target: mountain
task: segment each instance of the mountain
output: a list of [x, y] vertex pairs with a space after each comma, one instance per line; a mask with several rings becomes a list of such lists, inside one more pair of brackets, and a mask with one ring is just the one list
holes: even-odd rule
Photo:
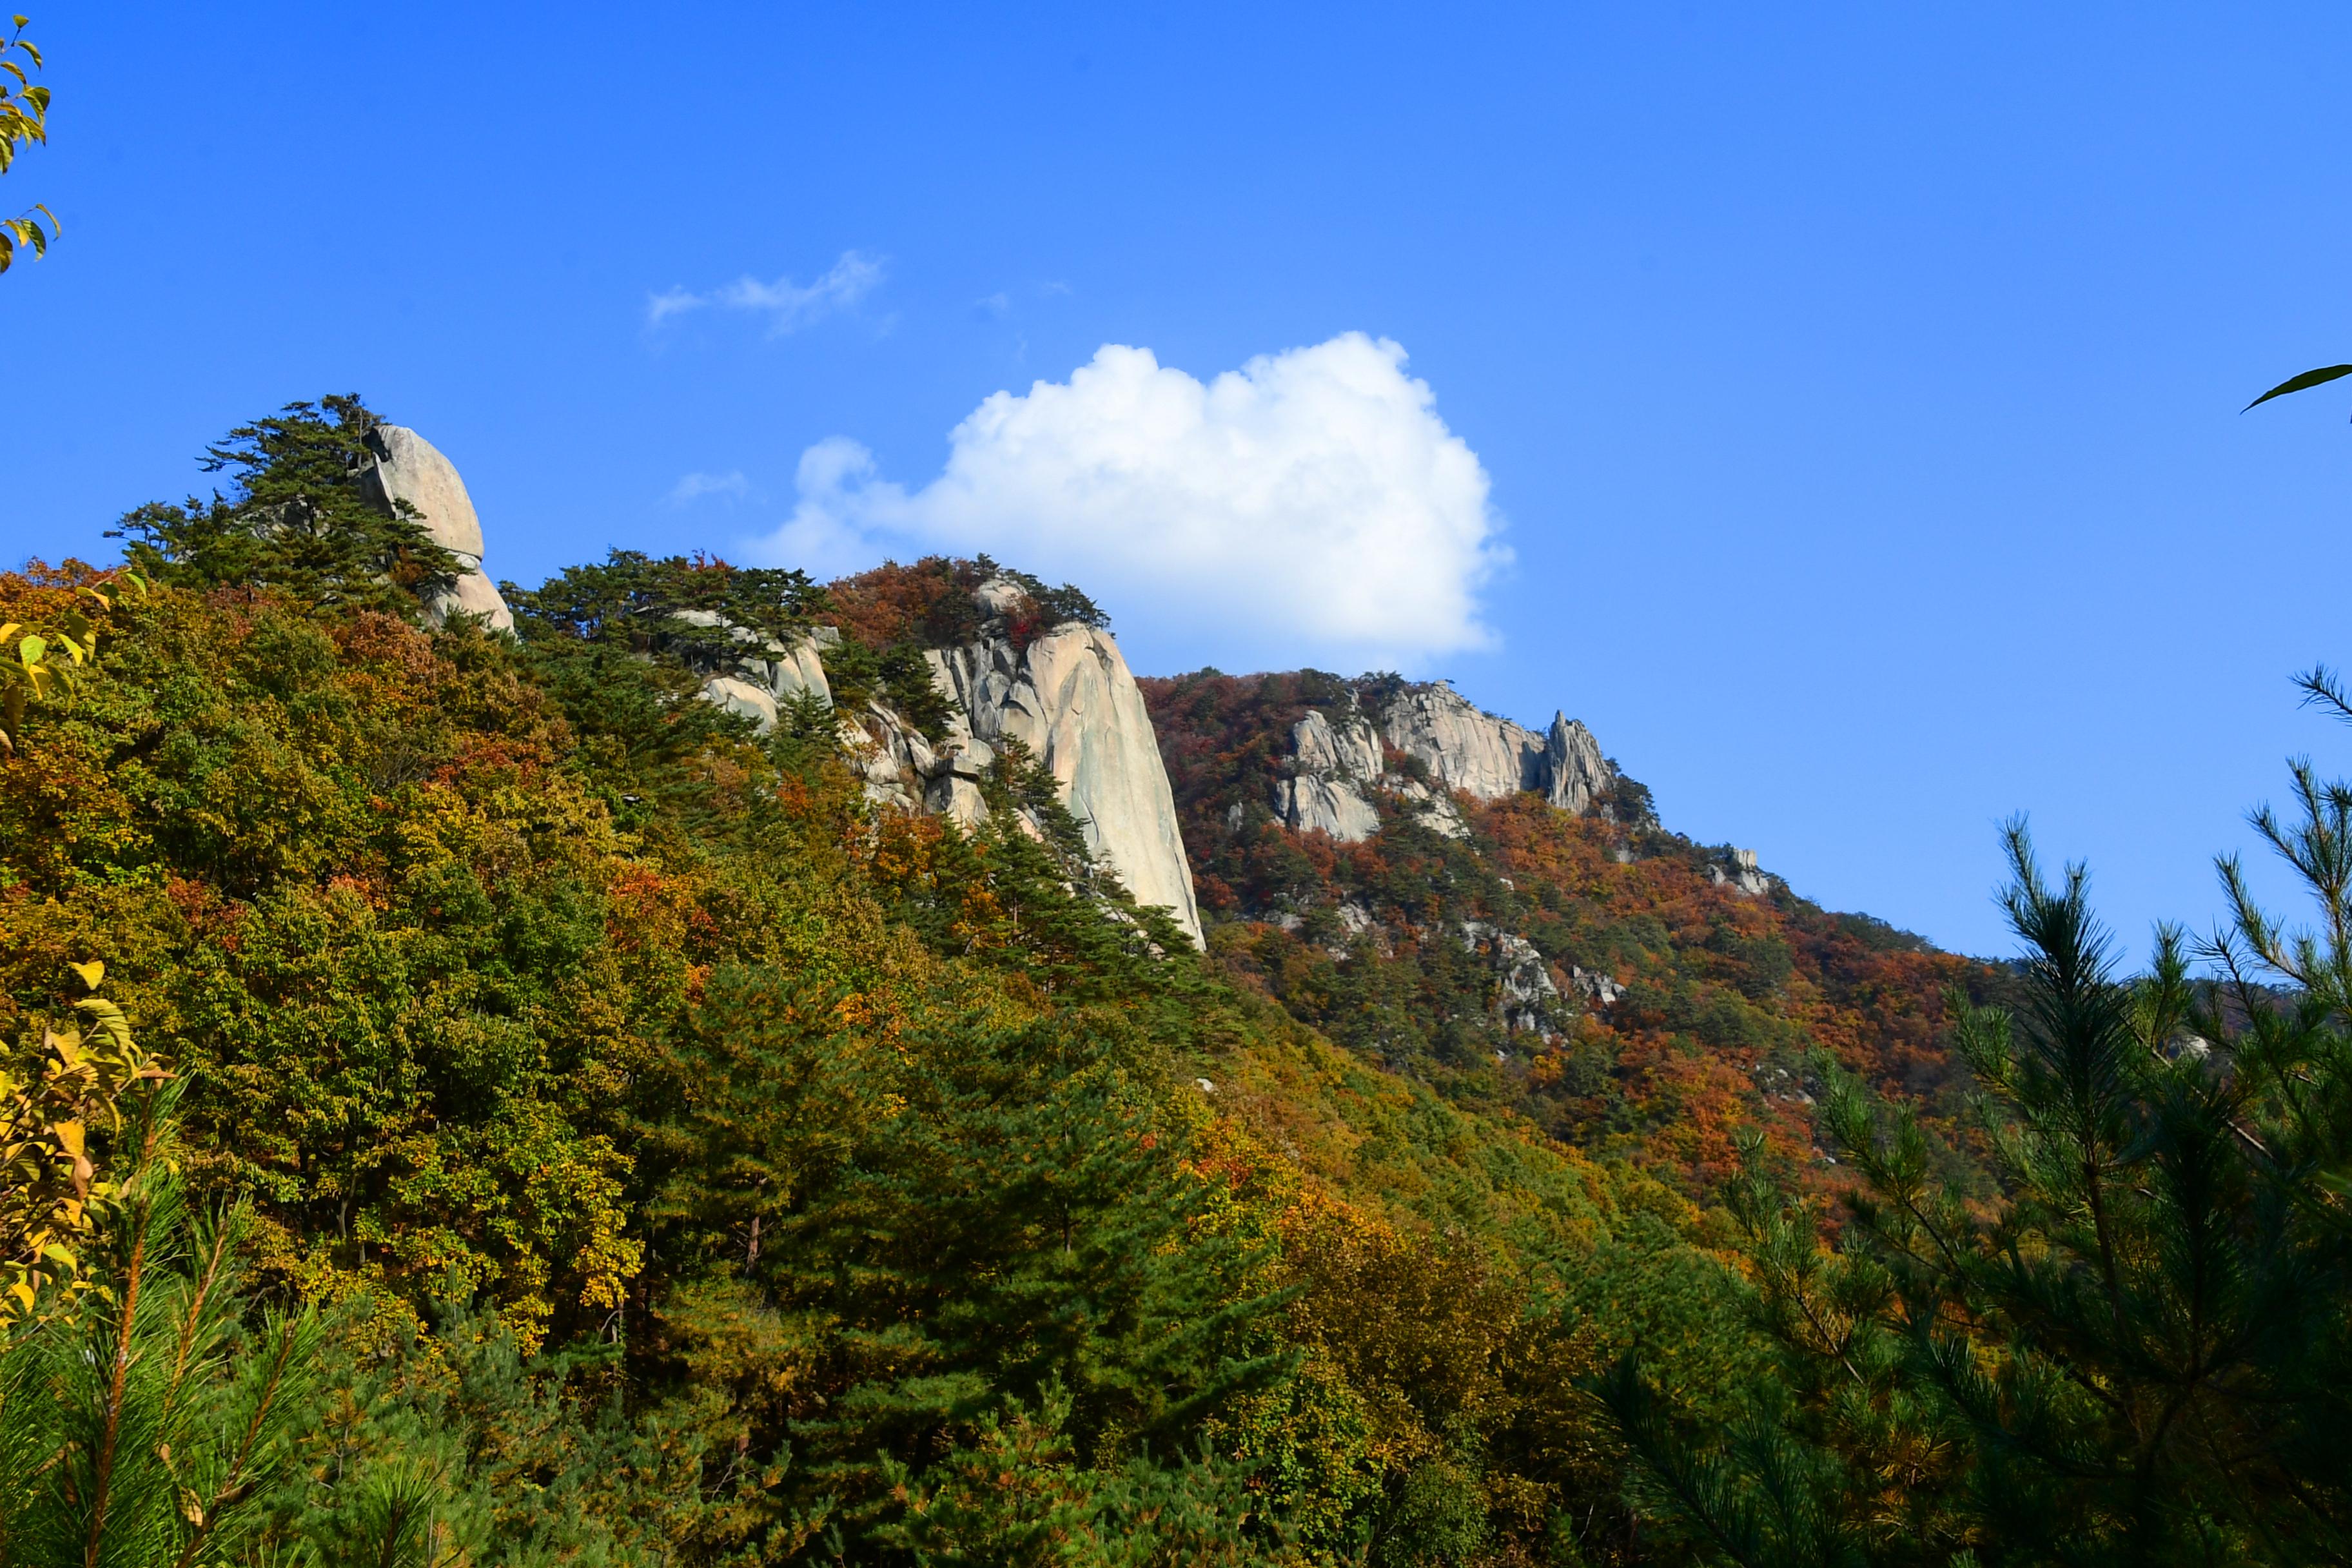
[[[490, 584], [464, 485], [425, 441], [338, 398], [232, 432], [227, 494], [126, 517], [131, 571], [34, 564], [0, 575], [0, 1043], [12, 1174], [0, 1187], [0, 1447], [32, 1457], [0, 1525], [142, 1560], [435, 1561], [1595, 1564], [1852, 1562], [2268, 1560], [2213, 1541], [2331, 1541], [2349, 1250], [2321, 1173], [2347, 1168], [2339, 1005], [2251, 990], [2218, 1007], [2180, 964], [2128, 985], [2103, 974], [2078, 897], [2020, 866], [2037, 961], [1990, 967], [1805, 899], [1742, 849], [1690, 842], [1580, 723], [1515, 723], [1444, 684], [1303, 672], [1133, 678], [1097, 605], [996, 562], [927, 559], [842, 578], [615, 552], [530, 586]], [[97, 1095], [75, 1021], [159, 1065]]]
[[[1938, 1042], [1947, 988], [1995, 995], [2004, 977], [1870, 919], [1822, 911], [1759, 868], [1750, 850], [1695, 845], [1660, 825], [1648, 790], [1606, 756], [1588, 727], [1558, 712], [1542, 732], [1483, 710], [1446, 683], [1318, 673], [1134, 679], [1104, 617], [1084, 595], [987, 562], [932, 559], [839, 580], [805, 625], [760, 630], [703, 606], [677, 609], [705, 700], [772, 734], [797, 703], [827, 713], [873, 806], [978, 826], [992, 812], [984, 786], [1003, 753], [1043, 771], [1094, 859], [1139, 907], [1160, 910], [1229, 975], [1385, 1069], [1414, 1075], [1464, 1103], [1527, 1117], [1554, 1139], [1668, 1167], [1696, 1192], [1731, 1167], [1736, 1131], [1755, 1124], [1795, 1154], [1810, 1149], [1820, 1048], [1881, 1087], [1948, 1116], [1961, 1075]], [[421, 436], [388, 426], [371, 433], [370, 491], [408, 499], [437, 538], [478, 563], [483, 536], [456, 472]], [[1034, 807], [1014, 807], [1026, 832], [1045, 832]]]
[[1823, 911], [1737, 847], [1696, 845], [1659, 824], [1649, 791], [1607, 758], [1585, 726], [1558, 714], [1543, 734], [1481, 710], [1446, 684], [1311, 672], [1234, 677], [1213, 671], [1141, 683], [1160, 732], [1208, 925], [1210, 948], [1228, 971], [1370, 1059], [1432, 1083], [1458, 1101], [1524, 1115], [1563, 1142], [1623, 1152], [1703, 1186], [1731, 1167], [1736, 1131], [1759, 1125], [1795, 1154], [1810, 1149], [1820, 1049], [1890, 1091], [1948, 1117], [1965, 1077], [1941, 1042], [1944, 991], [1955, 985], [1981, 999], [2002, 992], [2005, 976], [1865, 917]]

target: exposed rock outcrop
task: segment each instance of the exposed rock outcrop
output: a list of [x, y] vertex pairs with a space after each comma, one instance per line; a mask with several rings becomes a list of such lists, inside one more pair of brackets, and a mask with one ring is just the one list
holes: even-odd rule
[[1571, 813], [1582, 815], [1608, 787], [1610, 770], [1594, 737], [1581, 722], [1570, 721], [1557, 710], [1543, 749], [1541, 786], [1551, 805]]
[[1748, 897], [1761, 896], [1769, 890], [1769, 880], [1759, 868], [1756, 852], [1751, 849], [1733, 848], [1727, 851], [1723, 858], [1708, 865], [1709, 879], [1717, 886], [1729, 886], [1735, 891]]
[[[1196, 945], [1202, 939], [1198, 910], [1166, 772], [1143, 699], [1116, 643], [1107, 631], [1072, 620], [1016, 647], [1006, 618], [1028, 596], [1022, 584], [1002, 576], [982, 584], [973, 595], [986, 616], [974, 641], [927, 652], [933, 685], [948, 704], [947, 734], [935, 739], [878, 700], [838, 718], [838, 734], [869, 800], [878, 805], [934, 814], [970, 827], [989, 816], [982, 782], [1008, 742], [1018, 742], [1054, 780], [1092, 851], [1141, 905], [1164, 907]], [[712, 612], [693, 610], [676, 618], [726, 633], [740, 650], [705, 675], [702, 697], [772, 730], [785, 705], [806, 695], [834, 705], [823, 656], [842, 640], [837, 627], [820, 627], [788, 644], [730, 624]]]
[[1507, 1027], [1516, 1032], [1549, 1033], [1548, 1009], [1559, 1001], [1559, 990], [1541, 952], [1528, 940], [1481, 921], [1464, 921], [1460, 931], [1465, 952], [1487, 951], [1497, 974], [1497, 1005]]
[[713, 611], [691, 609], [674, 613], [674, 618], [692, 626], [724, 630], [740, 651], [706, 677], [701, 695], [708, 700], [753, 720], [762, 735], [773, 730], [783, 709], [801, 696], [813, 696], [827, 708], [833, 707], [832, 692], [822, 664], [822, 649], [840, 644], [836, 627], [818, 626], [788, 643], [727, 622]]
[[1299, 831], [1322, 831], [1342, 843], [1362, 842], [1377, 832], [1381, 822], [1377, 811], [1348, 780], [1303, 774], [1276, 784], [1273, 805], [1276, 816], [1289, 826]]
[[457, 557], [463, 570], [454, 585], [427, 605], [428, 619], [436, 626], [455, 612], [480, 616], [492, 630], [512, 631], [512, 616], [494, 584], [481, 570], [485, 546], [480, 523], [462, 479], [447, 458], [415, 431], [403, 426], [381, 424], [368, 432], [364, 441], [374, 458], [357, 476], [362, 493], [385, 512], [396, 515], [399, 501], [410, 504], [431, 540]]
[[1486, 801], [1542, 785], [1543, 741], [1522, 726], [1479, 710], [1442, 680], [1429, 685], [1405, 688], [1391, 700], [1381, 715], [1381, 729], [1390, 745], [1423, 763], [1435, 783]]
[[[1350, 705], [1337, 723], [1320, 710], [1311, 711], [1292, 728], [1291, 776], [1275, 782], [1272, 805], [1277, 818], [1297, 830], [1320, 830], [1343, 842], [1361, 842], [1379, 829], [1383, 800], [1440, 834], [1459, 838], [1469, 832], [1451, 795], [1459, 789], [1485, 801], [1528, 790], [1539, 793], [1559, 808], [1581, 815], [1605, 795], [1613, 773], [1587, 727], [1557, 713], [1547, 736], [1476, 709], [1443, 682], [1399, 689], [1387, 700], [1377, 725]], [[1431, 784], [1386, 766], [1389, 747], [1417, 762]]]
[[1377, 734], [1359, 717], [1335, 730], [1321, 712], [1310, 712], [1292, 730], [1296, 776], [1276, 782], [1273, 805], [1276, 816], [1297, 831], [1321, 830], [1341, 842], [1361, 842], [1379, 829], [1381, 817], [1359, 787], [1381, 775], [1382, 752]]
[[1114, 870], [1140, 904], [1164, 907], [1197, 943], [1201, 939], [1199, 916], [1167, 775], [1144, 700], [1116, 643], [1106, 630], [1069, 621], [1016, 649], [1000, 618], [1024, 592], [1008, 579], [992, 579], [975, 595], [992, 616], [979, 640], [933, 654], [935, 678], [958, 711], [957, 753], [969, 754], [971, 741], [992, 747], [1006, 737], [1018, 739], [1057, 783], [1066, 805], [1082, 825], [1089, 848]]
[[1301, 770], [1324, 774], [1334, 774], [1360, 781], [1374, 780], [1383, 772], [1381, 742], [1370, 724], [1359, 716], [1352, 717], [1336, 730], [1320, 711], [1311, 711], [1293, 728], [1293, 751]]

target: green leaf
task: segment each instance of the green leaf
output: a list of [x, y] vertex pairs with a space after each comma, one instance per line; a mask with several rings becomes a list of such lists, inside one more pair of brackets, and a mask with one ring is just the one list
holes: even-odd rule
[[28, 668], [39, 663], [46, 652], [47, 644], [46, 639], [38, 636], [28, 635], [21, 639], [17, 647], [21, 663]]
[[2352, 374], [2352, 364], [2340, 364], [2303, 373], [2264, 393], [2247, 405], [2243, 413], [2273, 398], [2317, 386]]

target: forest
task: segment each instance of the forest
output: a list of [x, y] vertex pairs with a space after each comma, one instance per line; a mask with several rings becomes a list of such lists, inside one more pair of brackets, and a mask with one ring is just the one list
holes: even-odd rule
[[[1637, 803], [1577, 818], [1527, 796], [1474, 809], [1461, 841], [1402, 824], [1357, 847], [1288, 832], [1247, 808], [1256, 741], [1340, 689], [1331, 677], [1189, 677], [1149, 687], [1211, 924], [1204, 953], [1119, 889], [1031, 760], [1008, 750], [982, 785], [998, 810], [974, 829], [869, 805], [824, 713], [796, 709], [769, 735], [696, 696], [697, 609], [760, 627], [842, 626], [841, 689], [920, 701], [919, 649], [957, 632], [977, 566], [936, 559], [845, 580], [617, 553], [513, 595], [516, 636], [422, 613], [452, 565], [413, 520], [369, 510], [352, 480], [373, 413], [341, 397], [254, 420], [212, 449], [224, 489], [127, 514], [120, 565], [29, 563], [0, 582], [0, 1563], [1522, 1564], [2323, 1563], [2352, 1558], [2352, 1329], [2351, 789], [2299, 773], [2294, 816], [2262, 819], [2315, 900], [2307, 931], [2235, 893], [2232, 930], [2204, 949], [2168, 931], [2147, 973], [2125, 973], [2076, 867], [2045, 869], [2021, 824], [2009, 832], [2015, 963], [1972, 962], [1788, 892], [1740, 899]], [[1556, 964], [1608, 973], [1622, 989], [1530, 1036], [1499, 1020], [1491, 963], [1440, 932], [1507, 916]], [[2314, 700], [2352, 717], [2331, 676], [2312, 673]], [[1333, 923], [1342, 896], [1374, 913], [1365, 931]], [[1100, 619], [1068, 593], [1041, 614]]]

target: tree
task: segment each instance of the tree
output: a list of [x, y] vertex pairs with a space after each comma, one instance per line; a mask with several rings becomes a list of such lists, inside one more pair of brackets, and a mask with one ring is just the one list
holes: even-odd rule
[[356, 394], [289, 404], [279, 413], [232, 429], [201, 461], [205, 471], [230, 475], [230, 491], [186, 499], [182, 504], [150, 503], [126, 514], [111, 535], [129, 540], [125, 553], [139, 571], [161, 583], [203, 589], [274, 587], [320, 609], [374, 609], [412, 618], [460, 575], [457, 558], [433, 542], [413, 508], [404, 502], [388, 517], [362, 491], [358, 476], [373, 459], [364, 437], [381, 420]]
[[51, 610], [30, 622], [8, 621], [0, 625], [0, 754], [12, 754], [28, 706], [35, 701], [51, 701], [70, 693], [85, 668], [93, 665], [104, 613], [112, 608], [116, 583], [128, 585], [143, 597], [149, 587], [144, 579], [124, 567], [105, 574], [49, 584]]
[[[1851, 1077], [1832, 1073], [1823, 1139], [1854, 1173], [1835, 1248], [1823, 1245], [1816, 1209], [1753, 1170], [1735, 1199], [1758, 1321], [1780, 1347], [1784, 1378], [1723, 1441], [1696, 1442], [1629, 1364], [1600, 1387], [1664, 1514], [1679, 1518], [1720, 1557], [1744, 1564], [1943, 1562], [1972, 1551], [1982, 1563], [2337, 1563], [2352, 1554], [2352, 1026], [2343, 983], [2352, 961], [2352, 785], [2315, 784], [2306, 765], [2295, 773], [2302, 819], [2284, 826], [2265, 808], [2254, 819], [2314, 894], [2320, 932], [2293, 937], [2253, 905], [2235, 862], [2221, 862], [2234, 923], [2202, 948], [2226, 978], [2192, 982], [2190, 943], [2162, 927], [2148, 975], [2121, 980], [2078, 865], [2049, 882], [2020, 823], [2008, 828], [2010, 921], [2027, 948], [2023, 1004], [2012, 1014], [1953, 999], [1958, 1044], [1984, 1087], [1983, 1136], [1999, 1188], [1989, 1203], [1938, 1177], [1931, 1142], [1910, 1110], [1885, 1111]], [[2325, 671], [2305, 685], [2352, 718]], [[2280, 998], [2264, 977], [2284, 975], [2298, 988]]]
[[89, 1292], [74, 1313], [53, 1318], [15, 1339], [0, 1355], [0, 1457], [12, 1483], [0, 1490], [0, 1562], [137, 1568], [226, 1559], [242, 1534], [263, 1517], [252, 1505], [291, 1464], [302, 1390], [315, 1360], [319, 1323], [308, 1310], [266, 1312], [249, 1325], [240, 1292], [242, 1209], [207, 1215], [188, 1205], [173, 1164], [169, 1092], [145, 1100], [131, 1130], [118, 1198], [109, 1208]]
[[[13, 17], [14, 32], [0, 47], [0, 174], [9, 171], [19, 144], [47, 142], [47, 114], [52, 99], [48, 87], [31, 83], [26, 65], [38, 71], [44, 65], [39, 49], [23, 37], [29, 18], [18, 14]], [[49, 243], [60, 229], [57, 218], [46, 205], [37, 204], [26, 213], [0, 220], [0, 274], [9, 269], [18, 246], [31, 247], [37, 258], [45, 256]]]
[[2290, 378], [2263, 394], [2248, 405], [2244, 412], [2275, 398], [2313, 388], [2352, 374], [2352, 364], [2338, 364], [2311, 370]]
[[[702, 1363], [740, 1356], [745, 1466], [768, 1469], [794, 1519], [825, 1521], [854, 1542], [938, 1549], [940, 1516], [1024, 1541], [1036, 1531], [1086, 1534], [1167, 1503], [1157, 1530], [1233, 1537], [1251, 1505], [1223, 1468], [1193, 1452], [1206, 1417], [1287, 1366], [1279, 1351], [1251, 1352], [1247, 1331], [1277, 1300], [1251, 1289], [1256, 1250], [1213, 1222], [1211, 1189], [1183, 1164], [1183, 1133], [1114, 1017], [1076, 1016], [1016, 1026], [971, 1011], [971, 1000], [919, 991], [877, 995], [803, 973], [736, 968], [710, 977], [696, 1050], [678, 1068], [683, 1103], [648, 1143], [672, 1168], [655, 1208], [653, 1250], [704, 1279], [664, 1310], [673, 1352]], [[1018, 1474], [1020, 1494], [984, 1506], [973, 1477]], [[1223, 1522], [1177, 1525], [1209, 1508]]]
[[[89, 1281], [76, 1279], [83, 1246], [121, 1191], [95, 1163], [100, 1143], [121, 1129], [125, 1096], [140, 1086], [160, 1083], [167, 1075], [135, 1044], [127, 1018], [112, 1002], [91, 994], [75, 1004], [86, 1027], [40, 1018], [37, 1045], [29, 1040], [0, 1055], [0, 1341], [43, 1306], [43, 1294], [55, 1286], [87, 1289]], [[94, 992], [104, 977], [103, 962], [73, 965], [87, 989]]]

